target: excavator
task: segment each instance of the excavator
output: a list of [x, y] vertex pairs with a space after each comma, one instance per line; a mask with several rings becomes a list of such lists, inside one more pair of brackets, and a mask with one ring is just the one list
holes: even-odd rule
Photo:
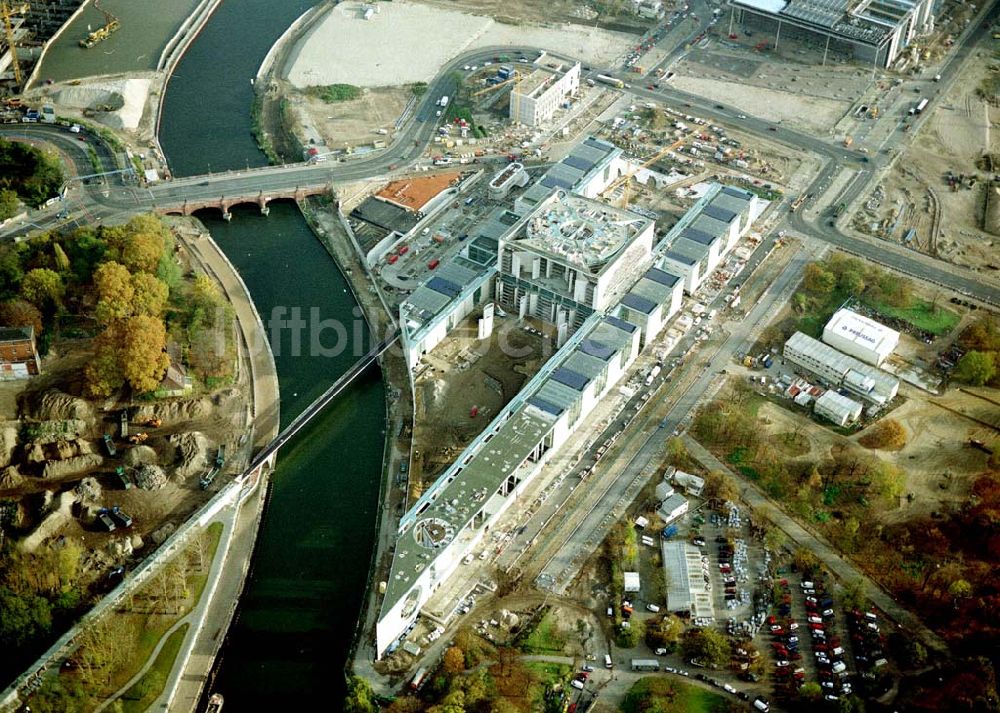
[[103, 13], [105, 21], [103, 26], [89, 33], [85, 39], [80, 40], [79, 45], [83, 48], [91, 48], [108, 38], [122, 26], [119, 19], [107, 11], [100, 7], [100, 0], [95, 0], [93, 7]]

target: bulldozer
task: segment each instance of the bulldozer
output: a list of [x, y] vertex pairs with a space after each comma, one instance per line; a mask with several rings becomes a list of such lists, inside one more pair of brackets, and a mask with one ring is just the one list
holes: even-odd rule
[[133, 434], [128, 437], [129, 444], [137, 445], [143, 443], [149, 438], [148, 434], [144, 432], [140, 432], [142, 433]]
[[154, 416], [143, 420], [140, 425], [151, 428], [159, 428], [162, 424], [162, 419]]

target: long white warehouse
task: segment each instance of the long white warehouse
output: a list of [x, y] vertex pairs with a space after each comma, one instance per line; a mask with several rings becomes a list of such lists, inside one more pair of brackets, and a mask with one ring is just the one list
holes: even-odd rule
[[822, 337], [824, 342], [842, 352], [879, 368], [892, 353], [898, 344], [900, 336], [899, 332], [848, 309], [839, 309], [825, 326]]

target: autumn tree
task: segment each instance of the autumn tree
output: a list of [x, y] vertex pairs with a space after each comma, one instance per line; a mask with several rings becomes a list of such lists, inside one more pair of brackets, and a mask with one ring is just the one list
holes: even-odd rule
[[87, 392], [93, 397], [101, 398], [109, 396], [124, 384], [125, 379], [120, 366], [119, 354], [120, 348], [119, 342], [118, 329], [110, 328], [95, 339], [93, 358], [86, 365], [84, 371]]
[[739, 498], [739, 491], [736, 484], [733, 480], [727, 473], [720, 471], [711, 471], [705, 477], [705, 484], [703, 490], [703, 494], [706, 499], [724, 503], [725, 502], [737, 502]]
[[821, 265], [817, 263], [811, 263], [806, 266], [803, 284], [807, 292], [817, 295], [826, 295], [832, 292], [836, 285], [836, 278], [833, 273], [827, 270]]
[[670, 653], [676, 648], [684, 631], [684, 626], [680, 619], [672, 615], [666, 615], [661, 618], [647, 621], [645, 632], [645, 640], [648, 646], [653, 649], [666, 648]]
[[6, 220], [12, 217], [17, 213], [20, 203], [17, 193], [11, 189], [0, 189], [0, 221]]
[[876, 424], [865, 434], [859, 438], [859, 443], [867, 448], [899, 451], [907, 442], [907, 433], [904, 427], [895, 419], [888, 418], [880, 421]]
[[41, 312], [32, 303], [20, 298], [15, 298], [0, 304], [0, 325], [8, 327], [14, 327], [33, 326], [36, 335], [41, 334], [43, 327]]
[[722, 667], [729, 662], [732, 654], [729, 640], [719, 631], [709, 628], [689, 631], [682, 642], [682, 649], [685, 659], [695, 659], [707, 666], [714, 668]]
[[126, 243], [121, 252], [121, 261], [130, 271], [151, 273], [155, 272], [164, 248], [162, 237], [157, 233], [142, 232], [132, 236]]
[[456, 646], [450, 646], [444, 653], [442, 661], [444, 672], [450, 675], [454, 675], [463, 671], [465, 667], [464, 664], [464, 654], [462, 650]]
[[133, 304], [135, 297], [135, 290], [129, 270], [122, 264], [115, 262], [108, 262], [101, 265], [94, 273], [94, 285], [98, 300], [95, 311], [95, 316], [99, 323], [107, 325], [113, 321], [125, 319], [133, 314]]
[[963, 355], [960, 359], [953, 373], [954, 379], [976, 386], [982, 386], [993, 380], [997, 373], [995, 353], [972, 350]]
[[137, 273], [132, 276], [131, 280], [133, 291], [133, 314], [159, 317], [162, 313], [168, 298], [168, 286], [161, 280], [150, 273]]
[[165, 351], [166, 343], [166, 330], [161, 320], [144, 315], [138, 315], [129, 318], [124, 327], [121, 360], [124, 377], [132, 388], [139, 393], [146, 393], [155, 389], [163, 378], [170, 361]]
[[21, 283], [21, 293], [25, 299], [41, 309], [58, 307], [61, 303], [65, 292], [63, 281], [59, 274], [49, 268], [35, 268], [26, 273]]

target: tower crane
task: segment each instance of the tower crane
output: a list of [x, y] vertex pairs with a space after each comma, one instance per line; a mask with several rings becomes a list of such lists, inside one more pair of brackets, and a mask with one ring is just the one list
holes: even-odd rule
[[21, 70], [17, 53], [17, 40], [15, 36], [15, 30], [12, 18], [15, 15], [25, 15], [30, 9], [27, 3], [12, 6], [7, 0], [0, 0], [0, 15], [2, 15], [5, 36], [8, 48], [11, 55], [12, 65], [15, 82], [19, 90], [22, 88], [22, 77]]
[[599, 197], [606, 200], [619, 187], [624, 186], [623, 199], [622, 207], [627, 208], [629, 203], [629, 185], [632, 178], [640, 171], [647, 168], [657, 162], [667, 154], [681, 146], [688, 136], [683, 136], [669, 146], [662, 148], [646, 161], [629, 172], [620, 176], [609, 184], [607, 188], [601, 193]]

